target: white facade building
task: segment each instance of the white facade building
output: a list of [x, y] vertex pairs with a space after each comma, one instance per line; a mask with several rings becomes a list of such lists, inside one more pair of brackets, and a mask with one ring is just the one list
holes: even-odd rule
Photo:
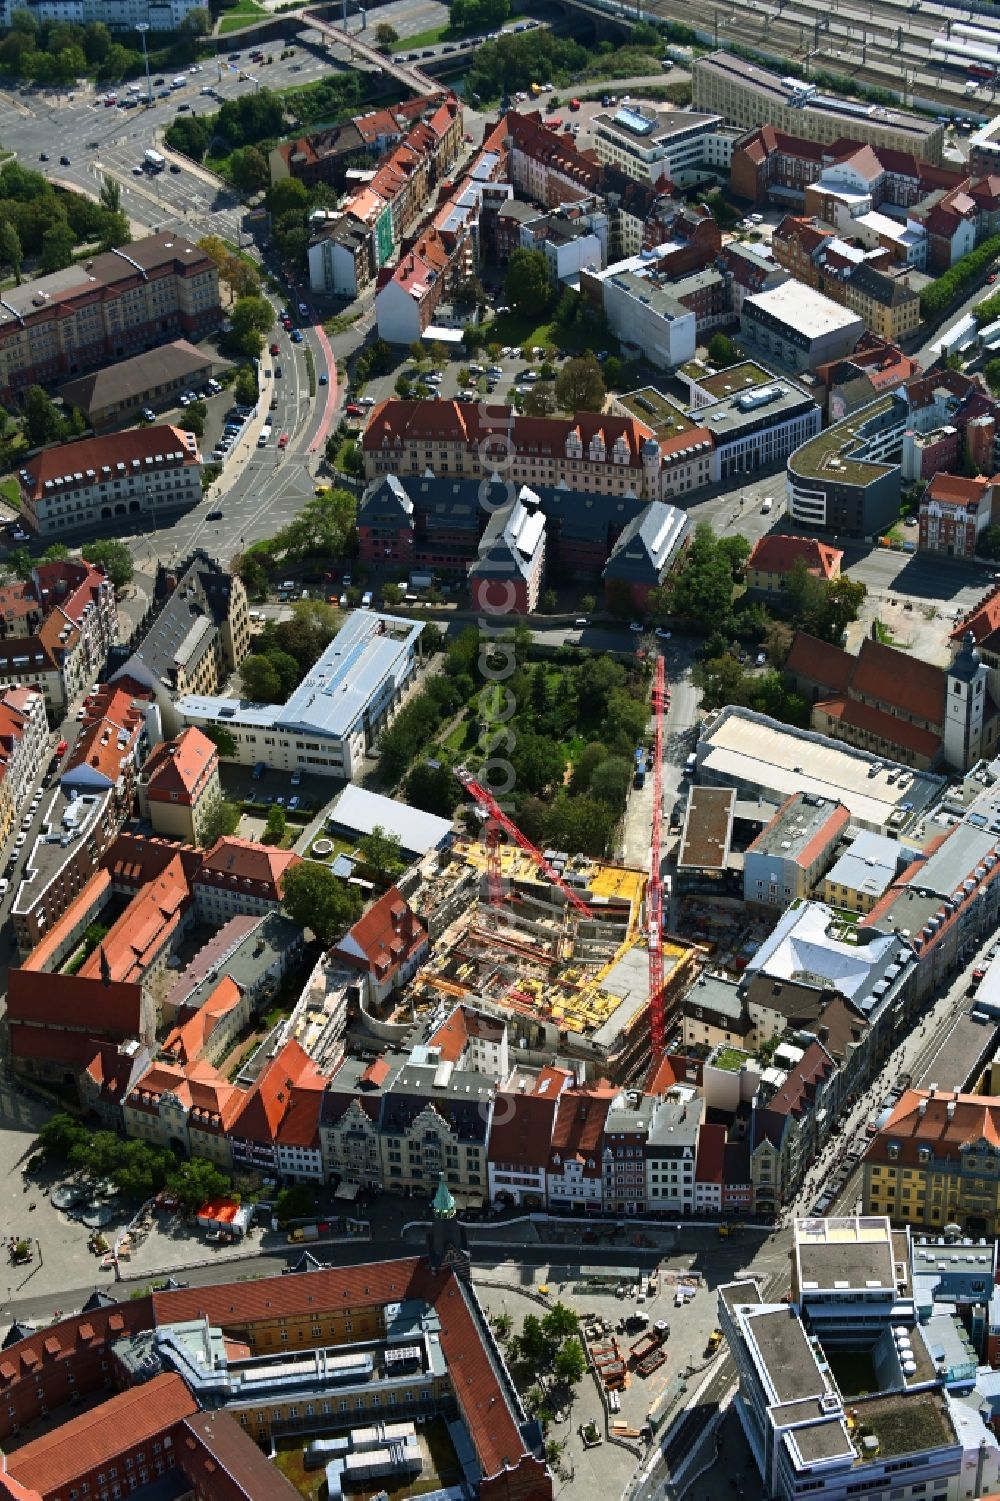
[[63, 536], [68, 532], [92, 528], [116, 519], [152, 517], [196, 505], [201, 499], [201, 463], [195, 436], [169, 425], [158, 425], [82, 440], [38, 453], [19, 472], [23, 520], [40, 537]]
[[731, 137], [716, 152], [710, 146], [722, 121], [720, 115], [674, 110], [655, 111], [624, 104], [612, 113], [597, 113], [592, 123], [598, 160], [642, 182], [656, 184], [662, 178], [680, 186], [701, 176], [707, 166], [715, 166], [718, 158], [732, 155]]
[[423, 628], [421, 623], [360, 608], [353, 613], [285, 705], [260, 705], [230, 698], [193, 694], [179, 698], [177, 708], [185, 723], [226, 729], [234, 739], [236, 764], [292, 771], [299, 770], [351, 780], [361, 774], [366, 754], [399, 705], [419, 663], [417, 644]]
[[631, 272], [606, 278], [603, 283], [604, 310], [611, 328], [621, 342], [636, 346], [657, 368], [670, 369], [694, 358], [697, 344], [697, 316], [668, 292]]

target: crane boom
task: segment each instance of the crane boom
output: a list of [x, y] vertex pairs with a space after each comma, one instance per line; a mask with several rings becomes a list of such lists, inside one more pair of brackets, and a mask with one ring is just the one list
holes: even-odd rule
[[483, 811], [510, 836], [519, 847], [526, 852], [550, 882], [562, 892], [568, 902], [582, 915], [589, 918], [593, 915], [589, 907], [502, 810], [491, 793], [474, 779], [465, 768], [456, 768], [456, 775], [466, 791]]
[[651, 1046], [654, 1058], [662, 1052], [664, 1043], [663, 976], [662, 936], [663, 932], [663, 891], [661, 867], [663, 721], [665, 697], [665, 668], [662, 654], [656, 660], [652, 699], [654, 722], [653, 802], [651, 828], [650, 876], [647, 891], [647, 912], [650, 1028]]

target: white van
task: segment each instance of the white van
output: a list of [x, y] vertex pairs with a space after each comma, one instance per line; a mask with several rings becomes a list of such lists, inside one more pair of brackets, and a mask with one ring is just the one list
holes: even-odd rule
[[765, 222], [763, 214], [753, 213], [748, 216], [750, 223], [754, 225], [761, 225]]
[[761, 513], [766, 514], [770, 513], [774, 505], [773, 497], [769, 496], [763, 500], [761, 507]]
[[265, 423], [260, 432], [257, 442], [257, 446], [260, 450], [266, 447], [272, 435], [272, 428], [270, 424]]

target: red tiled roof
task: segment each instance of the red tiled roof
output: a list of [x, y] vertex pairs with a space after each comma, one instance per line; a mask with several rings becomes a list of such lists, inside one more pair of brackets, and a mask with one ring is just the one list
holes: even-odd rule
[[[560, 1172], [567, 1158], [583, 1162], [585, 1176], [600, 1176], [602, 1171], [601, 1150], [606, 1121], [615, 1092], [610, 1084], [598, 1083], [593, 1085], [575, 1087], [565, 1090], [560, 1098], [552, 1135], [549, 1165], [551, 1171]], [[588, 1168], [587, 1163], [592, 1160], [595, 1164], [595, 1168]], [[555, 1160], [557, 1155], [562, 1159], [558, 1164]]]
[[322, 1089], [325, 1081], [314, 1063], [297, 1042], [290, 1039], [266, 1066], [247, 1095], [243, 1107], [232, 1123], [232, 1134], [237, 1138], [267, 1143], [274, 1142], [281, 1123], [291, 1106], [294, 1087]]
[[804, 1112], [807, 1102], [814, 1097], [818, 1085], [834, 1071], [836, 1065], [824, 1047], [818, 1042], [813, 1042], [806, 1050], [802, 1058], [789, 1073], [782, 1088], [769, 1101], [767, 1109], [776, 1115], [799, 1116]]
[[98, 1042], [86, 1032], [58, 1030], [40, 1027], [33, 1027], [20, 1023], [10, 1023], [9, 1036], [11, 1055], [17, 1059], [33, 1059], [46, 1062], [61, 1063], [75, 1069], [89, 1068], [96, 1058], [99, 1046]]
[[788, 572], [800, 561], [804, 562], [809, 573], [829, 581], [838, 574], [843, 555], [842, 551], [811, 538], [792, 535], [772, 534], [763, 537], [756, 543], [747, 561], [747, 571], [754, 570], [769, 573], [783, 574]]
[[[489, 1478], [517, 1465], [526, 1453], [518, 1425], [498, 1384], [498, 1378], [483, 1343], [483, 1334], [459, 1281], [450, 1267], [435, 1272], [424, 1258], [407, 1258], [247, 1282], [153, 1294], [156, 1325], [204, 1317], [231, 1336], [259, 1322], [314, 1314], [318, 1308], [371, 1307], [412, 1298], [422, 1300], [437, 1310], [441, 1324], [440, 1336], [443, 1355], [463, 1418], [468, 1426], [484, 1474]], [[538, 1465], [538, 1491], [528, 1490], [516, 1494], [550, 1496], [544, 1466]]]
[[168, 1034], [163, 1043], [163, 1052], [182, 1066], [200, 1057], [221, 1019], [241, 1003], [241, 991], [230, 975], [223, 975], [203, 1005], [183, 1017], [176, 1027]]
[[558, 1104], [557, 1095], [547, 1096], [501, 1092], [495, 1098], [491, 1125], [488, 1156], [492, 1163], [509, 1167], [545, 1169], [549, 1161], [554, 1120]]
[[887, 711], [851, 698], [838, 696], [818, 703], [815, 707], [839, 722], [882, 739], [891, 746], [896, 746], [932, 760], [937, 756], [942, 744], [941, 737], [934, 732], [913, 724]]
[[[963, 1095], [957, 1091], [909, 1089], [904, 1093], [885, 1123], [872, 1139], [867, 1155], [869, 1161], [881, 1164], [889, 1162], [888, 1147], [890, 1142], [898, 1146], [898, 1154], [891, 1160], [903, 1166], [914, 1166], [918, 1160], [918, 1148], [922, 1144], [931, 1146], [935, 1157], [960, 1161], [962, 1144], [984, 1140], [995, 1150], [1000, 1148], [1000, 1100], [993, 1096]], [[921, 1102], [926, 1102], [924, 1113], [920, 1113]], [[954, 1107], [949, 1119], [949, 1104]]]
[[294, 1086], [291, 1092], [291, 1104], [275, 1134], [275, 1138], [280, 1146], [309, 1148], [319, 1145], [319, 1120], [322, 1107], [325, 1081], [321, 1080], [309, 1087]]
[[78, 973], [78, 978], [102, 978], [106, 966], [114, 980], [141, 982], [150, 963], [161, 951], [169, 936], [178, 929], [192, 901], [191, 893], [180, 858], [175, 856], [166, 869], [139, 890], [97, 948], [91, 953]]
[[49, 1432], [23, 1445], [7, 1456], [8, 1471], [17, 1480], [48, 1498], [76, 1477], [104, 1463], [198, 1412], [197, 1404], [180, 1376], [172, 1372], [159, 1374], [146, 1383], [115, 1394], [99, 1406], [67, 1420]]
[[840, 648], [801, 631], [796, 631], [785, 665], [786, 672], [797, 675], [818, 684], [834, 693], [846, 693], [850, 683], [855, 659]]
[[[578, 412], [571, 418], [520, 416], [499, 405], [490, 408], [491, 417], [487, 418], [476, 404], [442, 400], [425, 401], [388, 398], [373, 409], [362, 440], [364, 450], [374, 452], [429, 438], [436, 442], [450, 442], [478, 448], [486, 465], [492, 455], [507, 455], [511, 441], [518, 453], [532, 449], [543, 456], [564, 456], [568, 437], [576, 432], [582, 444], [585, 461], [593, 438], [602, 438], [609, 464], [615, 444], [622, 439], [627, 449], [629, 467], [642, 467], [641, 445], [653, 436], [651, 430], [634, 418], [604, 413]], [[684, 434], [690, 444], [691, 433]]]
[[1000, 627], [1000, 584], [996, 584], [974, 609], [964, 616], [950, 633], [950, 641], [961, 641], [970, 630], [977, 646]]
[[139, 1035], [142, 1030], [140, 985], [115, 981], [106, 986], [102, 981], [75, 975], [36, 972], [21, 968], [11, 968], [8, 973], [7, 1014], [9, 1021], [31, 1023], [55, 1029], [77, 1030], [99, 1039], [102, 1035], [114, 1041]]
[[266, 888], [275, 900], [279, 900], [284, 875], [288, 868], [300, 862], [300, 857], [292, 851], [275, 849], [254, 842], [231, 837], [222, 837], [204, 856], [195, 878], [199, 882], [221, 886], [238, 882], [250, 882], [259, 888]]
[[695, 1183], [712, 1183], [721, 1184], [724, 1176], [725, 1151], [727, 1136], [726, 1128], [720, 1124], [702, 1123], [699, 1133], [695, 1172]]
[[[55, 482], [65, 476], [84, 475], [91, 469], [99, 479], [103, 466], [110, 469], [112, 478], [121, 473], [115, 467], [123, 463], [130, 471], [140, 466], [154, 472], [165, 466], [169, 455], [182, 454], [175, 464], [193, 465], [198, 462], [197, 443], [193, 436], [166, 424], [127, 429], [121, 432], [65, 444], [43, 451], [25, 464], [27, 494], [36, 501], [44, 495], [46, 482]], [[145, 461], [148, 457], [154, 462], [148, 466]]]
[[380, 982], [385, 981], [427, 941], [427, 931], [396, 887], [392, 886], [354, 925], [333, 949], [333, 954], [352, 967], [363, 969]]
[[142, 769], [147, 797], [152, 801], [172, 802], [188, 806], [194, 803], [218, 764], [218, 751], [212, 741], [196, 726], [190, 726], [181, 731], [174, 741], [160, 743]]
[[894, 706], [932, 724], [943, 724], [946, 687], [945, 671], [911, 653], [904, 653], [867, 637], [863, 641], [851, 679], [850, 692]]

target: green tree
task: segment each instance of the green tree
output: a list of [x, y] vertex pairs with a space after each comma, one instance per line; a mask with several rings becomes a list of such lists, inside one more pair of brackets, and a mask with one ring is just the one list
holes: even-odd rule
[[[985, 529], [980, 538], [977, 547], [977, 552], [982, 556], [994, 561], [1000, 558], [1000, 525], [992, 524]], [[1000, 361], [995, 362], [1000, 368]]]
[[565, 765], [565, 758], [561, 746], [549, 737], [530, 730], [518, 729], [516, 737], [516, 742], [510, 754], [510, 761], [515, 773], [519, 789], [538, 795], [561, 781]]
[[576, 1313], [560, 1301], [557, 1301], [547, 1313], [543, 1316], [542, 1323], [544, 1331], [549, 1338], [555, 1340], [566, 1340], [576, 1335], [579, 1328], [579, 1319]]
[[278, 1195], [275, 1206], [275, 1212], [280, 1225], [286, 1225], [289, 1221], [307, 1218], [314, 1213], [316, 1206], [315, 1190], [307, 1184], [294, 1184], [283, 1189]]
[[267, 655], [252, 653], [245, 658], [240, 669], [241, 686], [244, 696], [253, 703], [277, 703], [281, 698], [281, 686], [279, 674]]
[[390, 24], [382, 22], [375, 26], [375, 37], [376, 47], [381, 51], [387, 54], [391, 52], [393, 46], [398, 40], [398, 34]]
[[632, 775], [632, 767], [629, 761], [620, 756], [607, 758], [595, 770], [591, 779], [589, 791], [592, 798], [606, 803], [619, 812], [624, 805]]
[[520, 1333], [517, 1337], [517, 1353], [528, 1365], [546, 1368], [551, 1362], [553, 1347], [552, 1342], [545, 1332], [541, 1319], [533, 1314], [527, 1314], [523, 1320]]
[[718, 332], [710, 338], [707, 348], [709, 362], [718, 368], [725, 368], [735, 363], [738, 358], [738, 352], [735, 345], [725, 334]]
[[607, 747], [599, 742], [591, 742], [585, 746], [574, 764], [570, 782], [570, 791], [576, 797], [589, 791], [592, 778], [597, 769], [608, 757]]
[[600, 365], [593, 353], [589, 352], [581, 357], [566, 360], [555, 381], [555, 397], [561, 409], [571, 413], [579, 411], [594, 412], [602, 411], [606, 393]]
[[450, 819], [461, 798], [460, 784], [452, 771], [446, 765], [423, 762], [413, 767], [408, 776], [405, 783], [406, 800], [409, 804], [426, 812]]
[[230, 350], [249, 359], [258, 358], [262, 350], [264, 337], [273, 326], [274, 312], [266, 298], [256, 296], [239, 297], [230, 311], [229, 317], [230, 327], [224, 336], [225, 345]]
[[6, 566], [21, 581], [26, 582], [31, 579], [35, 565], [31, 555], [24, 547], [11, 550], [7, 557]]
[[58, 543], [53, 543], [45, 549], [42, 555], [42, 561], [47, 562], [53, 562], [66, 561], [70, 556], [70, 550], [66, 545]]
[[268, 811], [264, 838], [271, 843], [280, 843], [285, 836], [287, 821], [284, 809], [276, 804], [272, 804]]
[[507, 302], [523, 317], [534, 318], [542, 316], [550, 307], [553, 297], [553, 289], [546, 258], [543, 252], [518, 248], [510, 254], [505, 281], [505, 294]]
[[30, 448], [39, 447], [58, 441], [62, 436], [63, 421], [57, 407], [41, 386], [33, 385], [28, 388], [23, 399], [23, 432]]
[[236, 833], [242, 812], [237, 804], [217, 797], [200, 817], [197, 832], [198, 843], [207, 848], [213, 846], [220, 838], [230, 836]]
[[105, 173], [102, 175], [99, 199], [102, 208], [111, 213], [117, 213], [121, 211], [122, 205], [122, 199], [121, 186], [118, 180]]
[[20, 239], [15, 224], [9, 220], [0, 222], [0, 264], [10, 269], [15, 278], [17, 285], [21, 285], [21, 268], [23, 261], [23, 251]]
[[231, 731], [221, 726], [206, 726], [202, 728], [202, 733], [215, 745], [221, 758], [234, 758], [237, 754], [237, 743]]
[[311, 861], [304, 861], [286, 871], [282, 900], [285, 912], [297, 924], [312, 931], [325, 947], [332, 945], [361, 914], [363, 903], [359, 891], [335, 876], [327, 866]]
[[303, 183], [295, 178], [284, 178], [271, 187], [266, 196], [266, 207], [277, 220], [293, 213], [305, 215], [309, 207], [309, 194]]
[[212, 20], [208, 8], [195, 7], [186, 14], [181, 22], [180, 29], [196, 37], [207, 35], [211, 28]]
[[576, 1386], [585, 1374], [586, 1362], [582, 1346], [578, 1338], [574, 1337], [566, 1340], [557, 1353], [554, 1362], [554, 1374], [559, 1382], [568, 1387]]
[[369, 834], [362, 837], [358, 843], [358, 849], [366, 866], [373, 871], [383, 880], [390, 881], [403, 869], [405, 863], [401, 856], [400, 840], [398, 836], [385, 830], [382, 826], [376, 825]]
[[177, 1165], [170, 1175], [168, 1185], [170, 1192], [176, 1196], [185, 1209], [196, 1210], [206, 1203], [226, 1197], [238, 1201], [240, 1195], [233, 1193], [231, 1182], [215, 1164], [204, 1158], [194, 1157]]
[[48, 1118], [39, 1133], [36, 1145], [45, 1156], [62, 1161], [67, 1161], [72, 1151], [88, 1134], [84, 1127], [74, 1117], [64, 1112], [60, 1112]]
[[248, 146], [232, 154], [230, 161], [230, 168], [234, 182], [243, 192], [252, 193], [265, 189], [270, 181], [270, 175], [267, 158], [262, 150], [256, 146]]
[[43, 235], [40, 262], [40, 269], [45, 273], [51, 273], [71, 266], [76, 239], [72, 229], [66, 221], [59, 221], [46, 230]]
[[134, 565], [131, 553], [126, 545], [118, 539], [110, 538], [87, 543], [84, 549], [85, 556], [89, 562], [104, 569], [116, 592], [120, 592], [131, 582], [134, 572]]
[[[237, 371], [233, 386], [234, 399], [239, 405], [255, 406], [259, 396], [256, 373], [251, 366], [241, 366]], [[260, 335], [254, 335], [259, 339]]]
[[559, 405], [557, 400], [555, 384], [550, 381], [540, 381], [522, 393], [521, 410], [526, 416], [547, 417], [555, 414]]
[[[1000, 390], [1000, 356], [988, 361], [983, 368], [983, 375], [991, 391], [995, 394]], [[0, 258], [6, 261], [6, 257], [0, 254]]]
[[206, 403], [200, 399], [190, 403], [184, 411], [178, 425], [184, 430], [192, 433], [199, 438], [203, 436], [208, 413]]

